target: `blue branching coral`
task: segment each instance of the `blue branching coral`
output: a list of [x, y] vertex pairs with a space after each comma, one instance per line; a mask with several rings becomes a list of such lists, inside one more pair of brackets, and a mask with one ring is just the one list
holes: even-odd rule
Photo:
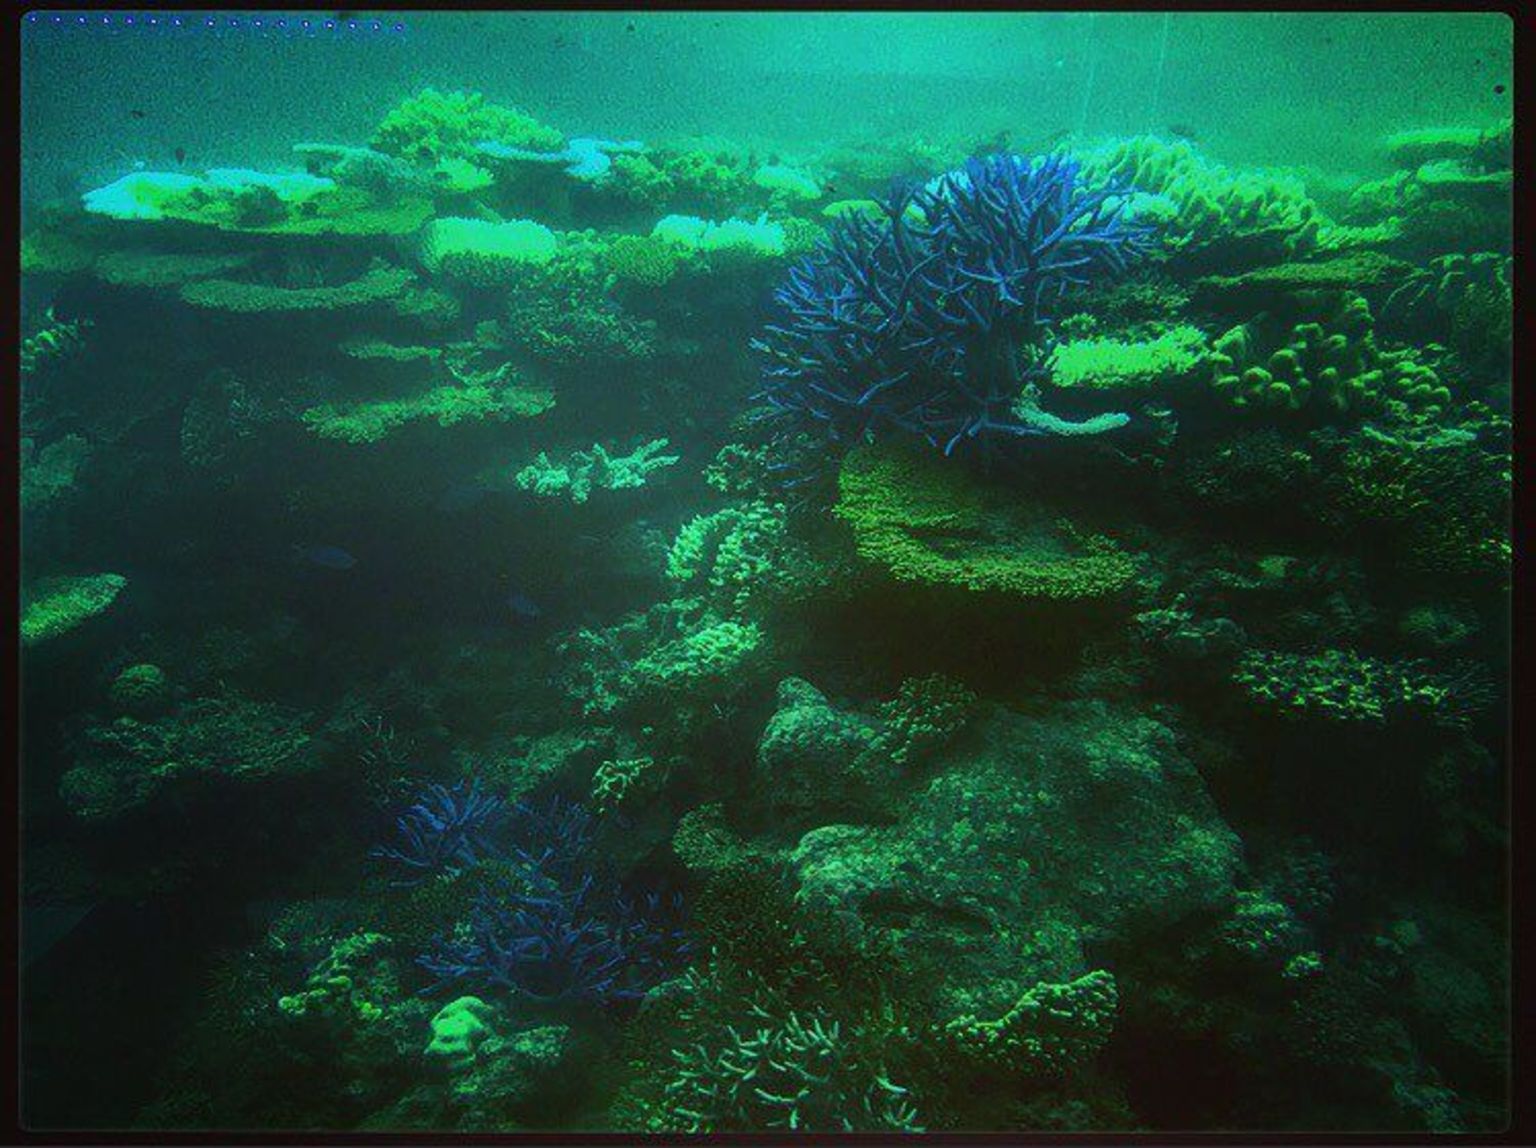
[[1121, 270], [1146, 247], [1149, 231], [1123, 218], [1124, 190], [1115, 186], [1089, 188], [1078, 181], [1078, 164], [1060, 155], [1033, 158], [1000, 154], [976, 159], [926, 185], [901, 189], [882, 205], [883, 217], [842, 215], [817, 250], [794, 266], [774, 297], [778, 314], [753, 345], [766, 361], [760, 398], [775, 411], [819, 424], [834, 437], [855, 439], [866, 431], [899, 429], [950, 453], [963, 441], [1108, 428], [1126, 420], [1116, 415], [1089, 428], [1047, 416], [1033, 405], [1031, 386], [1048, 375], [1052, 344], [1050, 312], [1067, 291]]
[[440, 874], [465, 870], [498, 852], [497, 837], [505, 822], [504, 799], [481, 790], [477, 781], [460, 782], [451, 789], [440, 784], [428, 784], [397, 822], [400, 846], [379, 846], [372, 856], [396, 863], [405, 871], [400, 884], [413, 884]]
[[419, 964], [436, 979], [435, 989], [449, 984], [469, 989], [502, 989], [536, 1001], [609, 1003], [639, 998], [667, 973], [684, 948], [679, 931], [662, 920], [666, 908], [657, 894], [648, 896], [643, 909], [620, 896], [604, 896], [589, 873], [568, 887], [546, 877], [506, 903], [485, 894], [476, 903], [467, 922], [420, 958]]
[[687, 949], [679, 924], [681, 903], [653, 893], [636, 902], [597, 878], [590, 866], [591, 819], [585, 808], [556, 799], [543, 807], [517, 803], [504, 820], [505, 831], [488, 853], [509, 865], [516, 875], [511, 890], [494, 881], [480, 891], [467, 916], [452, 932], [439, 938], [417, 962], [434, 980], [429, 992], [451, 985], [466, 991], [503, 990], [535, 1001], [610, 1004], [639, 997], [667, 973]]

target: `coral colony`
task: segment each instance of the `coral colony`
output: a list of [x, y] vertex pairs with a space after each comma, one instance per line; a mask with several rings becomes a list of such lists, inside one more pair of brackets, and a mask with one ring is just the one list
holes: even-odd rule
[[1149, 229], [1125, 220], [1125, 187], [1090, 188], [1080, 180], [1079, 165], [1061, 155], [1033, 158], [1001, 154], [973, 160], [924, 186], [899, 190], [881, 205], [883, 219], [850, 214], [835, 222], [824, 245], [792, 268], [774, 297], [781, 315], [753, 345], [768, 361], [761, 398], [774, 408], [821, 424], [835, 437], [856, 439], [868, 429], [899, 429], [952, 453], [959, 444], [979, 437], [1051, 434], [1050, 423], [1018, 412], [1015, 405], [1050, 374], [1051, 317], [1071, 290], [1120, 272], [1150, 243]]

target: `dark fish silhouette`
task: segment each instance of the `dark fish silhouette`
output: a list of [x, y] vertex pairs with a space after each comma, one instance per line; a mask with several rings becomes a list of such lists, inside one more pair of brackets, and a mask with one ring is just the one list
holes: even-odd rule
[[329, 569], [344, 570], [353, 568], [357, 563], [356, 558], [341, 547], [321, 545], [322, 546], [295, 547], [298, 556], [309, 563]]
[[184, 163], [186, 156], [185, 148], [177, 147], [174, 152], [174, 157], [177, 163], [180, 164]]
[[1193, 143], [1198, 142], [1198, 138], [1194, 130], [1184, 125], [1176, 124], [1169, 124], [1167, 128], [1168, 133], [1176, 138], [1186, 140]]
[[515, 620], [531, 621], [541, 616], [542, 610], [537, 603], [525, 594], [518, 592], [513, 592], [507, 596], [506, 603]]
[[146, 114], [144, 110], [135, 108], [136, 109], [130, 109], [129, 113], [130, 117], [137, 120], [141, 120], [145, 118]]

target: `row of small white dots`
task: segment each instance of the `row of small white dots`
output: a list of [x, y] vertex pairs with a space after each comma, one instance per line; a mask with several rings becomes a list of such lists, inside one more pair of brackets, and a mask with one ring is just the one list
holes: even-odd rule
[[337, 30], [400, 33], [406, 30], [405, 24], [376, 21], [332, 21], [251, 18], [206, 19], [136, 15], [69, 16], [32, 13], [27, 16], [28, 23], [37, 24], [88, 26], [92, 25], [115, 26], [148, 26], [224, 28], [242, 28], [310, 31], [315, 30], [333, 31]]

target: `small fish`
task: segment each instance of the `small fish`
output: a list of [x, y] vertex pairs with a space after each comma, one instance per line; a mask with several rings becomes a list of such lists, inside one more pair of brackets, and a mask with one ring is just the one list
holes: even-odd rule
[[177, 147], [174, 151], [174, 157], [177, 164], [179, 165], [184, 163], [186, 158], [186, 153], [185, 149], [181, 147]]
[[542, 609], [528, 595], [518, 592], [513, 592], [506, 597], [506, 604], [515, 620], [531, 621], [538, 618], [542, 615]]
[[129, 113], [130, 117], [136, 120], [141, 120], [145, 118], [146, 114], [144, 110], [135, 108], [136, 109], [130, 109]]
[[636, 25], [634, 21], [629, 21], [626, 25], [626, 32], [631, 33], [636, 32]]
[[1503, 95], [1506, 90], [1506, 86], [1500, 82], [1499, 84], [1495, 84], [1493, 90], [1496, 95]]
[[1193, 143], [1199, 141], [1194, 129], [1178, 124], [1169, 124], [1166, 129], [1170, 135], [1178, 139], [1186, 140]]
[[344, 549], [334, 546], [320, 545], [322, 546], [294, 546], [298, 556], [311, 564], [329, 569], [346, 570], [353, 568], [357, 563], [356, 558]]

